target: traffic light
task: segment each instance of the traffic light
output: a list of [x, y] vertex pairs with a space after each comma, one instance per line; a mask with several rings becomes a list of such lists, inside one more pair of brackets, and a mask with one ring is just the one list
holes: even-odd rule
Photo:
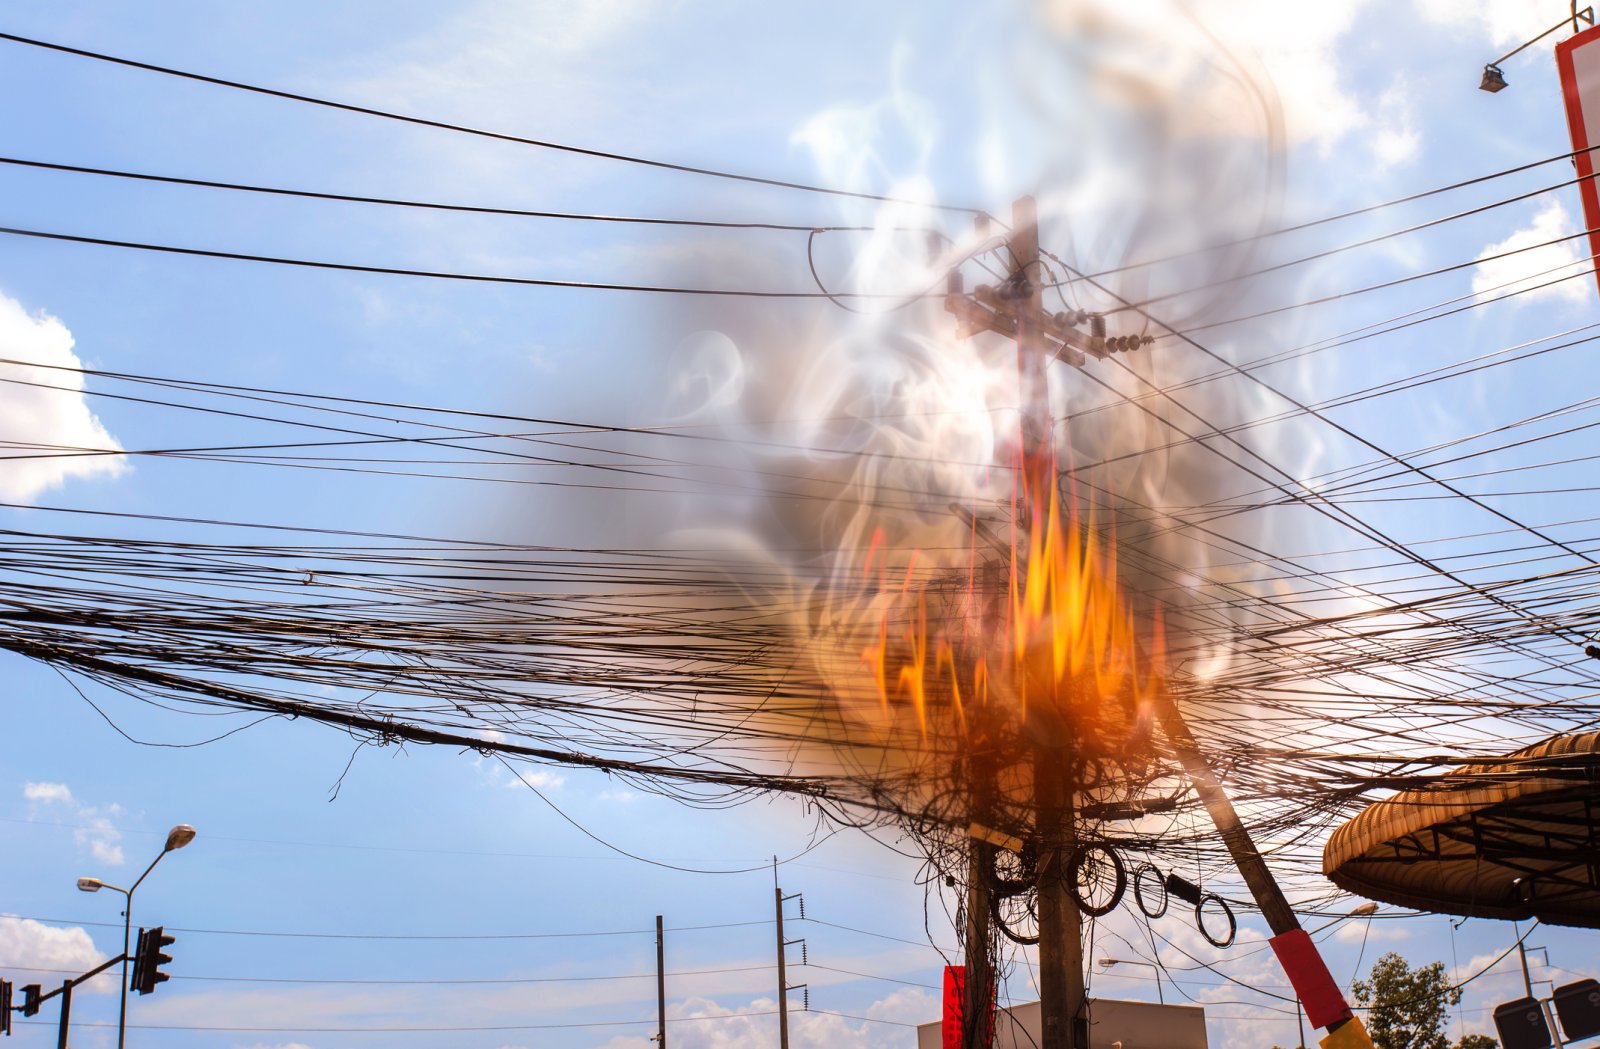
[[11, 982], [0, 979], [0, 1035], [11, 1035], [11, 1016], [13, 991]]
[[22, 987], [24, 1000], [22, 1007], [23, 1016], [32, 1017], [39, 1012], [42, 987], [38, 984], [32, 984]]
[[171, 962], [173, 958], [163, 950], [174, 942], [176, 938], [165, 934], [163, 926], [140, 930], [130, 982], [131, 988], [142, 995], [152, 993], [158, 984], [171, 979], [168, 974], [160, 971], [160, 967]]
[[1552, 997], [1566, 1041], [1576, 1041], [1586, 1039], [1600, 1033], [1600, 983], [1593, 979], [1583, 979], [1554, 989]]
[[1493, 1020], [1502, 1045], [1507, 1049], [1548, 1049], [1554, 1044], [1544, 1013], [1537, 1000], [1530, 996], [1497, 1006], [1493, 1013]]

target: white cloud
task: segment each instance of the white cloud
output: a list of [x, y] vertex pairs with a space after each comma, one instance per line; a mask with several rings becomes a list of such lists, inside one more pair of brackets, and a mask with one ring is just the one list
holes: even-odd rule
[[[124, 855], [120, 843], [122, 835], [107, 816], [98, 815], [93, 808], [82, 808], [79, 813], [79, 818], [88, 820], [87, 825], [76, 829], [74, 839], [81, 848], [87, 848], [93, 858], [99, 862], [115, 866], [124, 863]], [[113, 806], [108, 810], [115, 814], [120, 813], [120, 808]]]
[[[104, 960], [104, 956], [94, 944], [85, 928], [51, 926], [29, 919], [0, 916], [0, 962], [8, 969], [20, 969], [25, 973], [35, 966], [41, 983], [58, 983], [63, 974], [86, 972]], [[117, 988], [117, 976], [106, 974], [91, 981], [83, 987], [95, 993], [114, 993]]]
[[1378, 99], [1372, 132], [1372, 150], [1379, 163], [1385, 166], [1401, 165], [1414, 159], [1420, 148], [1420, 135], [1415, 128], [1409, 86], [1404, 75], [1399, 75]]
[[1548, 27], [1548, 18], [1526, 0], [1478, 0], [1474, 3], [1462, 4], [1455, 0], [1418, 0], [1418, 9], [1429, 20], [1445, 26], [1463, 27], [1485, 36], [1496, 46], [1520, 44]]
[[36, 783], [30, 782], [25, 784], [23, 792], [25, 800], [39, 802], [72, 802], [72, 795], [68, 786], [64, 784], [42, 782]]
[[23, 797], [37, 808], [60, 806], [70, 810], [70, 818], [76, 823], [74, 838], [81, 849], [86, 849], [96, 862], [114, 866], [120, 865], [125, 861], [121, 845], [122, 834], [113, 822], [113, 818], [122, 815], [121, 805], [95, 806], [80, 804], [67, 784], [30, 781], [23, 786]]
[[1359, 944], [1365, 941], [1371, 943], [1400, 941], [1410, 939], [1412, 933], [1400, 923], [1392, 921], [1380, 921], [1374, 922], [1352, 921], [1344, 924], [1335, 932], [1333, 938], [1341, 942]]
[[565, 777], [550, 770], [525, 770], [519, 769], [516, 774], [506, 778], [503, 784], [507, 789], [526, 789], [530, 787], [541, 790], [557, 790], [565, 784]]
[[1226, 44], [1254, 49], [1270, 75], [1283, 106], [1286, 129], [1292, 140], [1310, 141], [1326, 152], [1342, 137], [1367, 125], [1369, 118], [1342, 80], [1336, 48], [1370, 0], [1310, 5], [1283, 4], [1272, 0], [1225, 0], [1200, 6], [1197, 14]]
[[[663, 13], [663, 6], [632, 0], [595, 0], [581, 5], [548, 0], [481, 0], [456, 6], [424, 33], [368, 54], [362, 71], [324, 88], [390, 109], [421, 113], [436, 118], [481, 122], [484, 113], [496, 114], [492, 127], [526, 130], [551, 139], [581, 138], [602, 123], [614, 129], [627, 124], [637, 106], [629, 93], [632, 87], [618, 69], [628, 51], [619, 45]], [[429, 137], [414, 161], [425, 172], [446, 173], [457, 185], [465, 178], [482, 189], [497, 184], [510, 186], [527, 178], [530, 163], [545, 165], [542, 182], [582, 177], [583, 170], [555, 157], [467, 142], [447, 152], [435, 149]], [[395, 304], [363, 303], [382, 315]], [[419, 227], [435, 238], [442, 232], [425, 221]]]
[[76, 369], [81, 366], [71, 333], [59, 319], [42, 312], [31, 314], [17, 301], [0, 293], [0, 360], [25, 362], [49, 367], [31, 367], [24, 364], [0, 364], [0, 387], [0, 500], [23, 503], [73, 477], [117, 476], [128, 469], [121, 455], [84, 455], [49, 458], [10, 458], [62, 449], [122, 450], [89, 408], [83, 393], [84, 377]]
[[[1578, 232], [1578, 228], [1559, 201], [1552, 200], [1537, 213], [1530, 224], [1497, 243], [1485, 247], [1478, 257], [1484, 260], [1473, 269], [1472, 292], [1481, 299], [1535, 286], [1566, 274], [1547, 272], [1566, 264], [1574, 264], [1589, 254], [1585, 240], [1578, 238], [1537, 248], [1530, 247]], [[1521, 295], [1511, 302], [1522, 303], [1538, 298], [1559, 298], [1571, 302], [1583, 302], [1590, 293], [1588, 281], [1567, 280]], [[1531, 248], [1503, 258], [1489, 257], [1524, 248]]]
[[[798, 1049], [886, 1049], [908, 1045], [908, 1029], [897, 1025], [929, 1022], [940, 1016], [938, 998], [927, 992], [907, 987], [852, 1013], [867, 1018], [863, 1021], [800, 1009], [797, 991], [790, 1003], [790, 1044]], [[668, 1009], [669, 1042], [680, 1049], [739, 1049], [746, 1046], [774, 1044], [776, 1037], [776, 1002], [769, 998], [757, 998], [732, 1007], [704, 998], [691, 998]], [[613, 1037], [601, 1049], [647, 1049], [652, 1044], [646, 1035]]]
[[1309, 143], [1326, 152], [1345, 137], [1371, 123], [1361, 100], [1342, 76], [1339, 48], [1364, 12], [1377, 6], [1372, 0], [1350, 0], [1312, 5], [1285, 4], [1271, 0], [1200, 0], [1194, 3], [1174, 3], [1169, 0], [1057, 0], [1045, 8], [1045, 20], [1061, 33], [1092, 45], [1102, 67], [1120, 82], [1139, 83], [1143, 96], [1169, 107], [1183, 106], [1192, 124], [1210, 134], [1224, 131], [1257, 135], [1265, 131], [1263, 108], [1281, 120], [1290, 145]]

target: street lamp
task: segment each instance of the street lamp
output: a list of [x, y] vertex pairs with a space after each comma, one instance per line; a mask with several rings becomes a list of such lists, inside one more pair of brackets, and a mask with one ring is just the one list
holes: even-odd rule
[[134, 892], [166, 854], [189, 844], [196, 836], [195, 828], [187, 824], [178, 824], [170, 830], [161, 853], [157, 855], [130, 888], [125, 889], [92, 877], [80, 877], [76, 883], [80, 891], [97, 892], [103, 888], [120, 892], [125, 896], [124, 923], [124, 946], [122, 954], [122, 966], [117, 1048], [124, 1049], [125, 1043], [127, 993], [128, 989], [128, 966], [131, 932], [131, 907]]
[[1149, 967], [1155, 971], [1155, 977], [1158, 995], [1158, 1003], [1164, 1005], [1164, 997], [1162, 992], [1161, 971], [1160, 965], [1155, 962], [1114, 958], [1103, 958], [1098, 961], [1101, 968], [1108, 968], [1118, 965], [1133, 965]]
[[1523, 50], [1560, 29], [1570, 21], [1575, 32], [1579, 31], [1578, 24], [1581, 19], [1593, 27], [1595, 23], [1595, 14], [1592, 6], [1579, 11], [1574, 1], [1570, 18], [1565, 18], [1547, 30], [1484, 66], [1479, 89], [1491, 93], [1497, 93], [1508, 86], [1500, 65]]

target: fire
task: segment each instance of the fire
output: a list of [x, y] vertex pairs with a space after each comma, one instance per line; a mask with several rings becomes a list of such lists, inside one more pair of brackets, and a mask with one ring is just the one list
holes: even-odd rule
[[1163, 685], [1165, 655], [1159, 615], [1151, 615], [1146, 640], [1141, 640], [1135, 604], [1119, 582], [1116, 539], [1102, 537], [1093, 517], [1063, 498], [1052, 467], [1024, 472], [1015, 497], [1009, 548], [986, 559], [979, 523], [973, 522], [964, 593], [954, 598], [915, 574], [916, 557], [890, 582], [882, 532], [875, 534], [863, 568], [869, 586], [877, 563], [876, 636], [861, 651], [861, 661], [871, 673], [882, 715], [889, 719], [909, 709], [920, 735], [992, 736], [1005, 725], [1044, 720], [1067, 725], [1080, 744], [1120, 747], [1148, 721], [1149, 701]]

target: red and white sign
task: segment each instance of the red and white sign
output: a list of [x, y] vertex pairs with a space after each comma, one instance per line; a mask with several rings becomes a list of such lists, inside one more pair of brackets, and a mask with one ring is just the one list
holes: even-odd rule
[[[1596, 156], [1600, 149], [1590, 152], [1591, 147], [1600, 146], [1600, 26], [1594, 26], [1558, 43], [1556, 53], [1577, 172], [1585, 222], [1592, 255], [1600, 262], [1600, 192], [1595, 184]], [[1600, 280], [1600, 266], [1597, 266], [1597, 280]]]

